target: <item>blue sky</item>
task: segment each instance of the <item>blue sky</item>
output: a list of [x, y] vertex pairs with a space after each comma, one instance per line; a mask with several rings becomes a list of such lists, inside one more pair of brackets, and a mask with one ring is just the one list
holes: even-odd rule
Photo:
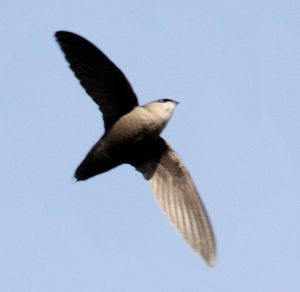
[[[0, 291], [144, 291], [208, 291], [266, 292], [299, 291], [300, 247], [300, 187], [299, 183], [300, 169], [300, 81], [300, 6], [299, 1], [115, 1], [19, 1], [13, 0], [0, 3], [1, 78], [0, 121], [1, 144], [0, 229]], [[172, 98], [181, 102], [162, 136], [176, 149], [189, 169], [205, 203], [215, 231], [218, 253], [216, 267], [210, 268], [195, 254], [170, 225], [155, 201], [147, 183], [131, 166], [122, 166], [86, 182], [74, 183], [73, 172], [88, 150], [103, 132], [102, 116], [69, 69], [53, 36], [54, 32], [62, 29], [79, 33], [97, 45], [121, 68], [131, 82], [142, 104], [161, 97]]]

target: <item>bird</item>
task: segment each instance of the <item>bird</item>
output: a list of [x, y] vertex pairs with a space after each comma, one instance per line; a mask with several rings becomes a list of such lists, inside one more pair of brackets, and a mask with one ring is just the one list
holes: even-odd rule
[[75, 33], [67, 31], [56, 31], [55, 37], [63, 52], [70, 68], [73, 72], [86, 92], [98, 106], [103, 116], [104, 126], [104, 133], [87, 154], [76, 170], [74, 175], [77, 181], [83, 181], [110, 170], [122, 164], [129, 164], [142, 174], [149, 183], [158, 202], [170, 221], [187, 242], [206, 262], [210, 266], [214, 266], [216, 258], [216, 246], [212, 226], [205, 208], [190, 174], [177, 153], [160, 135], [173, 113], [179, 102], [168, 98], [159, 99], [140, 106], [136, 95], [131, 85], [123, 73], [99, 48], [83, 37]]

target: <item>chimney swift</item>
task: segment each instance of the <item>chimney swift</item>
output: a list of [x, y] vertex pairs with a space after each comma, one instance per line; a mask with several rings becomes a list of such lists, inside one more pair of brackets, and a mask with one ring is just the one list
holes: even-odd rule
[[178, 103], [170, 99], [161, 99], [139, 106], [136, 94], [122, 71], [95, 46], [87, 40], [76, 34], [65, 31], [58, 31], [55, 35], [70, 67], [87, 93], [99, 107], [103, 116], [105, 131], [103, 135], [88, 153], [75, 172], [75, 177], [78, 181], [85, 180], [125, 163], [130, 165], [143, 174], [144, 178], [149, 181], [157, 200], [169, 219], [186, 240], [198, 254], [202, 255], [206, 262], [212, 266], [215, 262], [215, 243], [212, 228], [207, 213], [189, 173], [178, 155], [164, 139], [159, 136], [170, 119]]

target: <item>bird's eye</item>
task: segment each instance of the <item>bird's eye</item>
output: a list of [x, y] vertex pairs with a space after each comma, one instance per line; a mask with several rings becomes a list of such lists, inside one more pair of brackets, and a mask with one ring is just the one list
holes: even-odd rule
[[159, 102], [164, 103], [171, 101], [170, 99], [160, 99]]

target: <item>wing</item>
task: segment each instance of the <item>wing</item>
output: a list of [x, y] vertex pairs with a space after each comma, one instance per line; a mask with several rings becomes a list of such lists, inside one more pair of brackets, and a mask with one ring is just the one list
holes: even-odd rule
[[137, 170], [141, 171], [150, 184], [160, 205], [170, 220], [185, 239], [193, 248], [196, 252], [203, 256], [203, 257], [210, 266], [214, 265], [216, 253], [215, 248], [215, 242], [211, 225], [208, 216], [190, 175], [188, 171], [175, 151], [161, 138], [149, 158], [140, 163], [135, 165]]
[[98, 105], [103, 115], [105, 130], [109, 129], [116, 120], [133, 109], [138, 103], [137, 98], [130, 84], [121, 70], [110, 61], [98, 48], [88, 41], [80, 36], [70, 32], [62, 31], [58, 31], [55, 35], [57, 40], [60, 45], [71, 68], [86, 91]]

